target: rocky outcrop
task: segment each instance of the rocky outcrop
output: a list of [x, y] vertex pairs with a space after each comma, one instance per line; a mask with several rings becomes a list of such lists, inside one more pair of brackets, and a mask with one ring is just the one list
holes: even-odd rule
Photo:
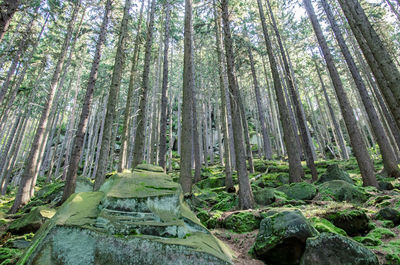
[[72, 195], [60, 208], [57, 213], [52, 219], [45, 223], [36, 235], [31, 245], [20, 260], [20, 264], [152, 264], [231, 264], [230, 251], [204, 227], [184, 202], [180, 186], [156, 167], [140, 166], [136, 171], [113, 175], [104, 183], [99, 192], [83, 192]]

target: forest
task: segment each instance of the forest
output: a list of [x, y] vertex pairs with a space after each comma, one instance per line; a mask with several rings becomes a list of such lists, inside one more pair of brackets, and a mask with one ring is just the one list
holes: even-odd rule
[[328, 265], [400, 265], [400, 0], [0, 0], [0, 265], [107, 264], [159, 264]]

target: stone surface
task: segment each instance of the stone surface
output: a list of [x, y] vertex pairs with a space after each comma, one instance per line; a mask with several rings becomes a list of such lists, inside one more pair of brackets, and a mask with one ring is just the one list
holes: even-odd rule
[[302, 182], [298, 183], [293, 183], [288, 185], [288, 184], [282, 186], [277, 189], [277, 190], [285, 193], [288, 197], [288, 198], [298, 200], [312, 200], [315, 196], [317, 194], [317, 190], [314, 185], [311, 184], [306, 182]]
[[275, 202], [276, 199], [274, 189], [270, 188], [264, 188], [264, 189], [257, 191], [253, 192], [254, 198], [257, 204], [265, 206], [266, 205], [268, 205], [274, 202]]
[[355, 203], [361, 203], [365, 202], [368, 198], [366, 194], [362, 192], [360, 188], [342, 180], [335, 180], [329, 181], [324, 183], [320, 185], [318, 189], [320, 194], [321, 200], [328, 200], [341, 201], [339, 202], [345, 201]]
[[45, 206], [40, 206], [32, 209], [31, 211], [20, 218], [10, 223], [8, 228], [8, 232], [16, 235], [20, 235], [27, 234], [32, 232], [36, 232], [44, 223], [48, 219], [54, 216], [56, 210], [52, 209]]
[[331, 222], [336, 226], [344, 230], [350, 236], [354, 236], [367, 234], [371, 228], [369, 225], [369, 219], [363, 210], [353, 209], [347, 209], [345, 210], [326, 214], [325, 218]]
[[351, 184], [353, 184], [353, 180], [352, 180], [347, 172], [341, 169], [340, 169], [338, 165], [334, 164], [335, 165], [329, 165], [327, 168], [326, 172], [322, 175], [320, 177], [318, 181], [316, 182], [319, 183], [319, 184], [334, 180], [342, 180], [347, 182]]
[[306, 248], [300, 264], [303, 265], [371, 265], [379, 265], [379, 262], [374, 253], [360, 244], [346, 237], [337, 234], [329, 233], [321, 233], [319, 236], [307, 239]]
[[391, 208], [387, 207], [382, 209], [378, 212], [378, 218], [380, 219], [393, 221], [394, 225], [396, 225], [400, 224], [400, 213], [398, 210]]
[[179, 185], [162, 172], [146, 171], [141, 167], [132, 173], [114, 174], [104, 183], [99, 192], [85, 192], [72, 195], [60, 208], [55, 216], [43, 225], [35, 236], [32, 244], [26, 251], [19, 263], [24, 264], [126, 264], [231, 264], [231, 251], [206, 229], [183, 201], [183, 196]]
[[307, 238], [318, 235], [318, 232], [311, 225], [307, 219], [302, 215], [300, 211], [285, 211], [273, 214], [268, 216], [261, 221], [259, 233], [258, 234], [255, 243], [250, 252], [254, 256], [268, 264], [298, 264], [305, 248], [305, 243]]

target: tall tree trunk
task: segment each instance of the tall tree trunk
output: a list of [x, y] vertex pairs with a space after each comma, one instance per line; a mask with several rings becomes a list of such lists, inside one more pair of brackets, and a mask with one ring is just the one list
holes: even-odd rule
[[227, 66], [227, 71], [231, 101], [232, 105], [231, 106], [233, 131], [236, 159], [236, 166], [239, 182], [239, 207], [242, 209], [248, 209], [253, 208], [255, 203], [254, 200], [253, 195], [249, 181], [246, 165], [246, 156], [244, 144], [243, 130], [242, 126], [240, 110], [240, 103], [239, 99], [240, 95], [235, 76], [234, 69], [235, 66], [233, 52], [233, 48], [230, 25], [228, 6], [229, 0], [221, 0], [222, 14], [222, 18], [223, 22], [225, 51]]
[[125, 110], [123, 125], [121, 140], [121, 147], [119, 156], [120, 156], [119, 160], [118, 171], [121, 172], [127, 165], [128, 148], [130, 143], [129, 138], [129, 122], [131, 118], [132, 101], [134, 94], [134, 87], [136, 76], [138, 62], [138, 58], [140, 50], [141, 30], [142, 25], [144, 4], [144, 0], [142, 0], [142, 4], [141, 6], [140, 13], [138, 21], [138, 28], [136, 34], [134, 49], [132, 60], [132, 64], [131, 68], [129, 84], [127, 98]]
[[69, 22], [66, 35], [61, 49], [48, 91], [47, 101], [45, 106], [43, 109], [39, 123], [34, 138], [28, 158], [25, 165], [20, 184], [14, 203], [10, 210], [10, 213], [16, 213], [18, 209], [29, 201], [31, 196], [31, 183], [36, 174], [38, 157], [40, 151], [39, 145], [42, 143], [47, 125], [49, 116], [53, 103], [56, 87], [59, 80], [63, 64], [69, 47], [74, 25], [81, 5], [80, 0], [74, 5], [70, 22]]
[[313, 148], [311, 140], [309, 137], [309, 131], [306, 119], [301, 101], [297, 91], [294, 84], [294, 77], [291, 72], [288, 61], [280, 34], [278, 29], [276, 23], [269, 0], [266, 0], [269, 9], [273, 27], [276, 35], [279, 47], [282, 57], [283, 64], [285, 71], [287, 83], [289, 90], [291, 98], [295, 108], [297, 121], [299, 128], [300, 132], [306, 159], [307, 165], [311, 171], [313, 181], [317, 181], [318, 177], [318, 174], [314, 163]]
[[276, 95], [278, 103], [281, 123], [283, 130], [285, 146], [288, 153], [289, 165], [289, 174], [290, 182], [300, 182], [304, 175], [304, 172], [301, 164], [300, 153], [300, 148], [297, 142], [293, 124], [290, 118], [287, 105], [285, 101], [285, 98], [280, 79], [276, 61], [273, 52], [272, 46], [268, 32], [267, 25], [266, 25], [264, 12], [261, 0], [257, 0], [259, 12], [268, 54], [271, 69], [273, 78]]
[[115, 58], [113, 73], [110, 87], [106, 113], [101, 147], [100, 151], [98, 168], [96, 174], [96, 178], [94, 186], [94, 190], [97, 191], [104, 182], [107, 168], [110, 156], [110, 150], [112, 139], [112, 131], [116, 114], [116, 110], [118, 102], [118, 97], [121, 83], [122, 75], [125, 66], [126, 56], [126, 51], [125, 53], [128, 32], [129, 12], [131, 5], [131, 0], [126, 0], [124, 10], [123, 17], [121, 22], [120, 31], [116, 55]]
[[271, 145], [267, 130], [266, 125], [263, 108], [261, 101], [260, 89], [258, 83], [256, 72], [254, 64], [254, 60], [251, 49], [252, 48], [248, 47], [248, 52], [249, 56], [252, 75], [253, 79], [253, 83], [255, 92], [255, 96], [256, 100], [258, 113], [263, 141], [263, 147], [264, 155], [267, 160], [271, 160], [272, 158], [272, 154]]
[[181, 144], [180, 177], [180, 181], [184, 194], [191, 194], [192, 190], [192, 174], [191, 170], [192, 166], [192, 154], [193, 132], [193, 111], [192, 106], [193, 102], [194, 80], [194, 68], [193, 59], [194, 55], [193, 48], [193, 32], [192, 9], [192, 0], [185, 0], [185, 10], [184, 33], [184, 60], [183, 79], [182, 124], [180, 144]]
[[137, 117], [137, 128], [135, 134], [135, 139], [134, 150], [133, 155], [132, 168], [134, 168], [143, 161], [145, 138], [146, 110], [149, 86], [150, 61], [151, 59], [151, 51], [153, 40], [154, 20], [156, 4], [156, 0], [152, 0], [150, 14], [145, 50], [144, 64], [142, 80], [142, 85], [140, 89], [139, 96], [140, 101], [139, 106]]
[[326, 0], [320, 0], [325, 11], [341, 50], [359, 92], [373, 130], [381, 152], [385, 170], [390, 177], [400, 177], [400, 172], [397, 163], [395, 154], [386, 134], [383, 126], [380, 120], [361, 76], [358, 70], [354, 60], [347, 46], [340, 30], [337, 24], [330, 7]]
[[167, 139], [167, 118], [168, 120], [167, 112], [168, 96], [167, 98], [168, 80], [168, 52], [169, 48], [170, 16], [170, 5], [169, 0], [167, 0], [165, 4], [165, 14], [164, 37], [164, 53], [163, 72], [163, 76], [161, 96], [161, 121], [160, 128], [159, 149], [159, 153], [158, 164], [166, 171], [166, 161]]
[[344, 89], [337, 70], [334, 64], [333, 57], [329, 49], [328, 45], [324, 36], [313, 7], [310, 0], [303, 0], [305, 6], [313, 27], [316, 36], [323, 53], [336, 93], [342, 113], [349, 135], [352, 148], [360, 169], [363, 180], [363, 184], [366, 186], [373, 186], [377, 187], [377, 182], [375, 177], [373, 164], [357, 124], [357, 122], [353, 112], [348, 98]]
[[229, 134], [227, 109], [226, 105], [227, 101], [226, 94], [228, 84], [225, 75], [225, 70], [223, 62], [222, 38], [221, 27], [221, 16], [219, 11], [216, 6], [215, 0], [213, 0], [213, 4], [215, 20], [216, 34], [216, 45], [218, 61], [219, 77], [219, 84], [221, 99], [221, 111], [222, 129], [224, 146], [225, 172], [225, 187], [228, 192], [235, 191], [232, 176], [232, 168], [230, 138], [231, 138]]
[[338, 0], [353, 32], [366, 59], [373, 73], [381, 91], [386, 100], [399, 128], [400, 128], [400, 73], [383, 43], [369, 21], [365, 13], [358, 0]]

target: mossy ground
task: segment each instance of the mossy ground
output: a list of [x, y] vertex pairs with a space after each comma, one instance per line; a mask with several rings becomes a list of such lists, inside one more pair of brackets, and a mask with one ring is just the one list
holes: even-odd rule
[[[316, 189], [316, 196], [310, 200], [306, 199], [302, 200], [288, 196], [288, 192], [283, 192], [281, 186], [288, 187], [289, 173], [287, 162], [277, 161], [265, 161], [258, 159], [254, 159], [255, 172], [249, 176], [253, 192], [261, 192], [268, 188], [271, 192], [268, 196], [268, 203], [260, 204], [254, 209], [244, 212], [238, 210], [238, 194], [225, 192], [224, 183], [224, 168], [219, 163], [202, 169], [202, 181], [193, 187], [193, 195], [188, 203], [202, 223], [227, 244], [236, 251], [238, 264], [262, 264], [248, 256], [247, 252], [254, 242], [260, 217], [271, 211], [300, 210], [320, 232], [331, 232], [346, 235], [345, 231], [335, 226], [326, 219], [327, 215], [341, 211], [363, 210], [369, 218], [370, 231], [365, 234], [353, 237], [353, 238], [375, 252], [383, 264], [400, 264], [400, 227], [387, 220], [379, 220], [377, 213], [381, 208], [389, 207], [400, 210], [400, 181], [377, 175], [378, 179], [392, 184], [395, 189], [388, 191], [379, 191], [373, 188], [362, 188], [362, 182], [357, 164], [354, 158], [347, 161], [327, 160], [315, 162], [319, 176], [325, 173], [328, 166], [335, 164], [347, 172], [354, 183], [353, 188], [358, 191], [358, 195], [362, 196], [362, 200], [340, 200], [331, 193], [321, 189], [321, 185], [306, 185]], [[45, 184], [43, 179], [39, 179], [36, 196], [18, 215], [10, 216], [5, 214], [11, 206], [15, 193], [15, 189], [11, 188], [6, 196], [0, 197], [0, 259], [7, 256], [7, 263], [0, 264], [14, 264], [23, 251], [17, 249], [3, 247], [6, 243], [18, 237], [6, 232], [9, 223], [20, 215], [29, 212], [34, 207], [45, 205], [55, 207], [49, 198], [54, 198], [63, 186], [59, 183]], [[175, 156], [172, 170], [169, 174], [176, 183], [179, 179], [179, 157]], [[150, 192], [158, 193], [158, 186], [145, 184], [135, 191], [138, 195]], [[311, 174], [303, 161], [303, 167], [306, 173], [305, 180], [311, 184]], [[377, 173], [382, 171], [382, 161], [375, 161], [375, 169]], [[156, 174], [161, 173], [158, 167], [148, 167], [140, 170], [150, 170]], [[162, 183], [171, 186], [170, 193], [174, 192], [175, 183]], [[236, 191], [238, 190], [237, 177], [234, 172], [234, 180]], [[121, 183], [120, 187], [123, 191], [125, 186]], [[130, 189], [125, 193], [132, 193]], [[110, 174], [111, 179], [114, 174]]]

